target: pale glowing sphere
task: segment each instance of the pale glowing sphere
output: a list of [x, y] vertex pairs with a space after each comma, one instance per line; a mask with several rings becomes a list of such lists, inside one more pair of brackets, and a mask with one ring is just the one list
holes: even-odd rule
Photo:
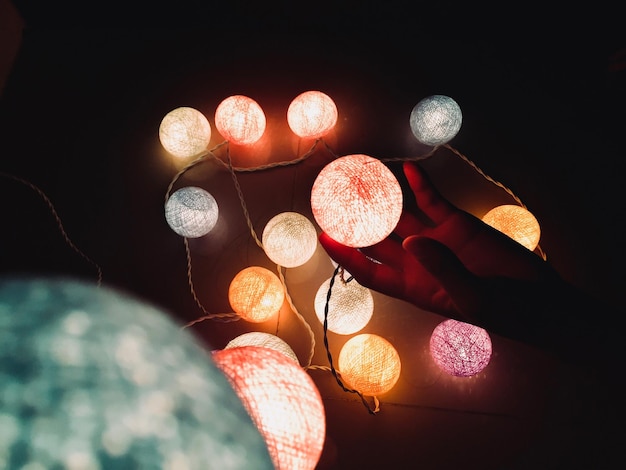
[[181, 188], [171, 194], [165, 204], [165, 217], [167, 222], [171, 229], [179, 235], [188, 238], [196, 238], [201, 237], [209, 233], [217, 223], [219, 215], [219, 211], [217, 203], [214, 197], [204, 189], [198, 187], [191, 186]]
[[307, 262], [313, 255], [317, 247], [317, 232], [312, 222], [304, 215], [294, 212], [283, 212], [273, 217], [266, 225], [262, 234], [262, 244], [266, 254], [272, 261], [281, 266], [288, 268], [300, 266]]
[[325, 409], [319, 391], [311, 378], [300, 366], [280, 352], [268, 348], [249, 346], [213, 351], [213, 360], [230, 380], [236, 393], [245, 405], [265, 440], [276, 469], [281, 470], [314, 470], [320, 459], [326, 435]]
[[294, 361], [299, 364], [297, 356], [289, 344], [277, 336], [269, 333], [253, 331], [239, 335], [233, 339], [226, 345], [224, 349], [229, 349], [234, 347], [249, 346], [266, 347], [280, 352]]
[[533, 214], [523, 207], [516, 205], [501, 205], [492, 209], [482, 217], [483, 222], [502, 232], [522, 245], [532, 251], [536, 248], [539, 242], [541, 232], [539, 223]]
[[355, 154], [338, 158], [328, 164], [320, 171], [313, 184], [311, 192], [311, 206], [314, 217], [321, 229], [338, 242], [351, 247], [363, 247], [372, 245], [382, 240], [392, 232], [399, 220], [403, 206], [402, 190], [398, 181], [391, 171], [379, 160], [363, 154]]
[[229, 286], [228, 297], [232, 309], [245, 320], [257, 323], [266, 321], [278, 313], [283, 304], [285, 295], [283, 286], [278, 276], [266, 268], [258, 266], [252, 266], [242, 270], [234, 277]]
[[432, 146], [446, 144], [455, 137], [460, 129], [462, 122], [462, 115], [459, 105], [451, 98], [444, 95], [432, 95], [432, 96], [422, 99], [413, 109], [410, 115], [410, 126], [413, 133], [417, 140], [424, 144]]
[[430, 343], [430, 350], [431, 356], [438, 367], [450, 375], [461, 377], [468, 377], [479, 373], [488, 365], [492, 352], [492, 345], [490, 337], [487, 331], [477, 326], [451, 319], [448, 319], [437, 325], [431, 336]]
[[300, 137], [305, 138], [317, 138], [322, 137], [332, 130], [336, 124], [338, 118], [338, 114], [336, 106], [333, 100], [327, 95], [319, 91], [307, 91], [297, 96], [291, 103], [288, 109], [287, 116], [287, 120], [290, 127], [293, 132]]
[[207, 149], [211, 136], [211, 127], [206, 117], [199, 111], [193, 108], [187, 107], [179, 107], [166, 114], [161, 123], [159, 129], [159, 138], [162, 145], [170, 154], [180, 158], [184, 158], [196, 156], [201, 154]]
[[217, 108], [215, 114], [215, 124], [218, 131], [227, 141], [242, 145], [251, 145], [258, 141], [263, 135], [266, 125], [266, 118], [262, 109], [258, 103], [249, 97], [241, 95], [233, 95], [222, 101]]
[[[371, 291], [353, 279], [348, 282], [344, 282], [337, 276], [333, 285], [328, 303], [327, 326], [328, 330], [338, 334], [347, 335], [353, 334], [364, 328], [372, 317], [374, 309], [374, 301]], [[331, 279], [327, 279], [319, 288], [314, 299], [314, 307], [318, 320], [324, 324], [325, 311]]]
[[0, 283], [0, 453], [8, 469], [220, 469], [244, 470], [260, 468], [270, 470], [274, 468], [264, 440], [229, 381], [206, 353], [206, 349], [165, 312], [125, 293], [76, 280], [35, 278], [4, 279]]
[[338, 366], [341, 377], [349, 386], [365, 395], [374, 396], [386, 393], [393, 388], [399, 378], [401, 370], [401, 363], [399, 355], [393, 345], [385, 339], [377, 335], [371, 334], [360, 334], [349, 339], [341, 349], [338, 360]]

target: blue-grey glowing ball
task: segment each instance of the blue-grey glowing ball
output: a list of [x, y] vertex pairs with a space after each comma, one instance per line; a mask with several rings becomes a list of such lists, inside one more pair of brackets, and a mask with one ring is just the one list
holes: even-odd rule
[[13, 469], [122, 470], [273, 469], [265, 442], [226, 378], [213, 363], [210, 355], [190, 333], [180, 327], [163, 311], [120, 291], [66, 279], [6, 279], [0, 279], [0, 467]]
[[421, 100], [412, 110], [409, 121], [411, 129], [417, 140], [424, 144], [433, 146], [446, 144], [456, 136], [460, 129], [462, 122], [462, 115], [461, 110], [456, 101], [449, 97], [444, 95], [433, 95]]

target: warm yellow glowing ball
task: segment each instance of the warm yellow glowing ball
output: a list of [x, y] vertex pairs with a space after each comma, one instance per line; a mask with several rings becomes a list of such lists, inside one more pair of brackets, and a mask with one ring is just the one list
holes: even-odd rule
[[541, 232], [539, 223], [533, 214], [523, 207], [516, 205], [501, 205], [492, 209], [482, 217], [483, 222], [504, 233], [525, 247], [532, 251], [536, 248], [539, 242]]
[[413, 133], [417, 140], [424, 144], [432, 146], [446, 144], [455, 137], [460, 129], [462, 122], [462, 115], [461, 110], [457, 103], [450, 97], [443, 95], [433, 95], [421, 100], [413, 109], [410, 115], [410, 126]]
[[224, 349], [228, 349], [236, 347], [249, 346], [266, 347], [280, 352], [299, 364], [299, 361], [296, 354], [287, 342], [275, 335], [263, 332], [254, 331], [246, 333], [240, 335], [228, 342]]
[[328, 296], [331, 279], [326, 280], [319, 288], [314, 299], [314, 307], [317, 318], [323, 325], [325, 316], [325, 311], [328, 305], [328, 312], [326, 316], [328, 330], [338, 334], [347, 335], [353, 334], [364, 328], [372, 317], [374, 309], [374, 301], [371, 291], [353, 279], [348, 282], [343, 282], [337, 275], [330, 291], [330, 299]]
[[326, 423], [324, 406], [319, 391], [310, 376], [292, 360], [279, 352], [269, 348], [249, 346], [213, 351], [212, 356], [215, 363], [230, 381], [236, 393], [245, 406], [267, 444], [268, 449], [276, 470], [314, 470], [320, 460], [326, 436]]
[[291, 103], [287, 112], [287, 117], [288, 123], [292, 131], [301, 138], [317, 138], [322, 137], [332, 130], [336, 124], [338, 117], [337, 109], [335, 103], [329, 96], [322, 92], [318, 91], [307, 91], [297, 96]]
[[333, 239], [345, 245], [358, 248], [372, 245], [382, 240], [392, 232], [399, 220], [403, 206], [403, 198], [400, 184], [392, 172], [379, 160], [363, 154], [354, 154], [337, 158], [322, 169], [314, 181], [311, 192], [311, 206], [314, 217], [319, 226]]
[[217, 203], [214, 197], [207, 191], [198, 187], [190, 186], [178, 189], [168, 198], [165, 204], [165, 217], [167, 222], [171, 229], [179, 235], [188, 238], [197, 238], [208, 234], [214, 227], [218, 221], [219, 211]]
[[242, 145], [250, 145], [255, 143], [262, 137], [266, 127], [266, 118], [262, 109], [258, 103], [249, 97], [241, 95], [233, 95], [222, 101], [217, 108], [215, 114], [215, 124], [218, 131], [227, 141]]
[[184, 158], [196, 156], [201, 154], [207, 149], [211, 136], [211, 127], [206, 117], [199, 111], [190, 107], [179, 107], [166, 114], [161, 123], [159, 129], [159, 138], [162, 145], [170, 154], [180, 158]]
[[360, 334], [348, 340], [341, 349], [338, 360], [338, 365], [341, 377], [349, 386], [365, 395], [374, 396], [386, 393], [393, 388], [399, 378], [401, 370], [401, 363], [399, 355], [393, 345], [385, 339], [377, 335], [371, 334]]
[[312, 222], [304, 215], [294, 212], [283, 212], [273, 217], [265, 226], [262, 236], [262, 245], [268, 257], [274, 262], [281, 266], [288, 268], [300, 266], [307, 262], [313, 255], [317, 247], [317, 232]]
[[245, 320], [256, 323], [266, 321], [278, 313], [283, 304], [285, 295], [283, 286], [276, 274], [266, 268], [258, 266], [252, 266], [242, 270], [234, 277], [229, 286], [228, 297], [232, 309]]

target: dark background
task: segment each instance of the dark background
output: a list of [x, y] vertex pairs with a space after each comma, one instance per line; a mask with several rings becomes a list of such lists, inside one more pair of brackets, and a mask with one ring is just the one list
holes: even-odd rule
[[[68, 244], [38, 188], [53, 205], [69, 240], [100, 267], [104, 284], [123, 289], [160, 306], [185, 323], [203, 314], [189, 292], [184, 244], [166, 225], [162, 207], [168, 184], [180, 168], [160, 147], [157, 128], [163, 116], [178, 105], [203, 110], [213, 126], [212, 147], [221, 142], [212, 117], [217, 104], [231, 94], [246, 94], [261, 104], [268, 118], [267, 140], [255, 151], [265, 162], [286, 160], [303, 153], [284, 123], [287, 105], [299, 93], [311, 89], [323, 90], [335, 100], [339, 111], [339, 124], [328, 142], [336, 154], [364, 153], [381, 158], [420, 156], [427, 151], [411, 137], [407, 117], [421, 98], [438, 92], [455, 98], [463, 112], [463, 126], [451, 145], [516, 194], [538, 218], [542, 228], [541, 248], [565, 279], [603, 301], [588, 319], [614, 328], [623, 311], [624, 265], [622, 187], [625, 125], [626, 43], [618, 9], [547, 11], [507, 5], [498, 10], [395, 2], [176, 2], [152, 4], [140, 2], [55, 2], [4, 0], [2, 54], [11, 57], [0, 102], [2, 228], [0, 242], [0, 273], [69, 275], [95, 281], [98, 272]], [[445, 378], [430, 365], [423, 345], [440, 317], [377, 294], [377, 314], [367, 329], [392, 341], [403, 357], [403, 375], [395, 389], [381, 400], [381, 412], [372, 418], [357, 399], [340, 391], [326, 372], [311, 371], [327, 406], [328, 438], [320, 468], [559, 468], [578, 462], [587, 437], [594, 432], [571, 417], [586, 408], [573, 375], [539, 351], [494, 337], [494, 357], [486, 371], [471, 379]], [[208, 164], [187, 173], [183, 181], [205, 186], [224, 201], [222, 233], [190, 242], [196, 291], [210, 312], [229, 311], [224, 292], [233, 274], [249, 263], [267, 263], [250, 238], [228, 172]], [[240, 183], [257, 233], [271, 216], [283, 210], [308, 211], [308, 187], [330, 155], [321, 148], [306, 162], [277, 170], [240, 174]], [[442, 192], [460, 206], [480, 216], [494, 204], [512, 201], [502, 190], [486, 182], [452, 153], [442, 150], [423, 163]], [[312, 319], [309, 299], [333, 270], [320, 247], [314, 265], [287, 273], [303, 315]], [[275, 332], [278, 326], [205, 321], [195, 327], [199, 337], [217, 349], [241, 331], [260, 329]], [[303, 360], [309, 349], [308, 338], [285, 309], [280, 332]], [[314, 363], [326, 363], [319, 335]], [[345, 337], [330, 337], [336, 351]], [[246, 157], [245, 149], [234, 149], [233, 158]]]

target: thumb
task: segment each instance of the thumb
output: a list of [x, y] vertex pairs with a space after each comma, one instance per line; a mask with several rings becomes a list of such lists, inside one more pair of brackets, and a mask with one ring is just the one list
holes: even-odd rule
[[447, 294], [461, 316], [467, 321], [473, 321], [476, 313], [480, 312], [484, 297], [481, 280], [466, 268], [452, 250], [442, 243], [431, 238], [414, 235], [406, 238], [403, 243], [403, 248], [413, 256], [440, 285]]

